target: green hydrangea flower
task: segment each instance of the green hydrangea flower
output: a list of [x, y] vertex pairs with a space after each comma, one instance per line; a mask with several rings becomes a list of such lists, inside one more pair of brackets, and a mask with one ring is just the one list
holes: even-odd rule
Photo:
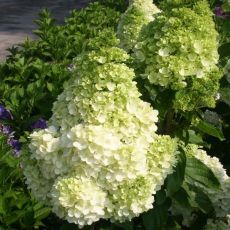
[[[169, 7], [145, 27], [143, 29], [140, 36], [140, 42], [136, 45], [135, 54], [137, 62], [142, 62], [143, 71], [141, 76], [148, 79], [149, 83], [174, 90], [176, 94], [174, 105], [175, 109], [188, 110], [192, 110], [198, 107], [207, 106], [213, 107], [215, 103], [213, 98], [217, 92], [219, 86], [218, 81], [221, 76], [221, 72], [217, 69], [218, 56], [217, 49], [218, 45], [217, 40], [217, 34], [214, 23], [212, 19], [212, 13], [206, 1], [198, 1], [190, 7], [181, 6], [176, 8]], [[199, 104], [196, 103], [199, 94]]]
[[151, 21], [154, 20], [154, 14], [159, 13], [160, 11], [152, 2], [152, 0], [144, 0], [146, 1], [138, 0], [131, 0], [128, 8], [125, 13], [121, 16], [118, 26], [118, 30], [117, 33], [118, 37], [120, 40], [120, 46], [127, 51], [129, 51], [133, 49], [137, 42], [139, 35], [140, 32], [143, 26], [147, 24]]
[[123, 63], [130, 58], [124, 51], [118, 48], [103, 48], [103, 49], [83, 54], [76, 58], [76, 72], [73, 78], [65, 84], [63, 93], [59, 95], [53, 107], [53, 115], [50, 120], [48, 129], [35, 131], [30, 135], [31, 141], [29, 148], [31, 152], [30, 158], [25, 166], [26, 183], [38, 199], [47, 202], [58, 216], [81, 226], [88, 225], [102, 218], [123, 222], [132, 218], [151, 208], [154, 200], [154, 195], [161, 187], [167, 175], [172, 172], [173, 166], [176, 162], [176, 142], [167, 136], [159, 136], [155, 134], [158, 111], [152, 109], [149, 104], [141, 100], [136, 84], [133, 80], [135, 72]]

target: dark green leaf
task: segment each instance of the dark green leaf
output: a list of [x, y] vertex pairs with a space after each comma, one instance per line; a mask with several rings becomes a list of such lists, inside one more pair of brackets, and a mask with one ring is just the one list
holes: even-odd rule
[[213, 125], [204, 121], [200, 120], [198, 124], [195, 127], [200, 131], [209, 135], [219, 138], [219, 140], [223, 141], [224, 139], [225, 141], [225, 138], [221, 130]]
[[60, 230], [77, 230], [78, 229], [75, 224], [65, 223], [64, 225], [63, 223], [59, 229]]
[[41, 220], [45, 218], [51, 213], [51, 209], [47, 207], [46, 207], [39, 209], [35, 211], [34, 218], [37, 220]]
[[181, 148], [180, 147], [177, 157], [178, 161], [173, 173], [168, 176], [167, 179], [166, 186], [167, 194], [168, 196], [172, 196], [173, 194], [179, 190], [183, 182], [184, 178], [186, 163], [186, 156], [183, 149]]
[[197, 182], [209, 188], [214, 189], [218, 189], [220, 185], [220, 183], [211, 170], [203, 163], [199, 160], [194, 157], [189, 156], [188, 158], [187, 156], [187, 160], [185, 173], [186, 177], [188, 177]]
[[214, 211], [214, 209], [211, 201], [207, 195], [200, 189], [196, 188], [193, 188], [193, 191], [195, 191], [195, 196], [194, 200], [198, 205], [198, 206], [203, 212], [207, 214], [215, 212]]
[[222, 58], [223, 57], [229, 56], [230, 50], [230, 43], [227, 43], [223, 44], [223, 45], [219, 47], [218, 51]]
[[177, 202], [179, 205], [184, 207], [184, 208], [188, 207], [186, 208], [190, 207], [189, 200], [189, 195], [184, 188], [181, 187], [180, 190], [178, 190], [175, 194], [174, 192], [173, 199], [173, 200]]
[[159, 230], [163, 230], [167, 222], [168, 214], [169, 203], [167, 201], [162, 204], [163, 205], [158, 205], [156, 206], [152, 209], [142, 215], [143, 225], [144, 223], [145, 230], [155, 230], [155, 229]]
[[133, 222], [126, 222], [122, 223], [116, 223], [116, 226], [120, 227], [121, 229], [128, 230], [133, 230]]
[[6, 207], [7, 204], [6, 199], [2, 196], [0, 196], [0, 215], [4, 214], [2, 215], [6, 214], [6, 209], [7, 205]]

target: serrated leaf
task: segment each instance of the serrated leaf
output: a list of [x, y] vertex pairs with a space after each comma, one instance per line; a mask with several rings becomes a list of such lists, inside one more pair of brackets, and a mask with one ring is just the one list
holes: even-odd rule
[[188, 158], [187, 156], [186, 168], [185, 173], [186, 177], [188, 177], [197, 182], [209, 188], [214, 189], [218, 189], [220, 185], [220, 183], [212, 171], [203, 163], [199, 160], [194, 157], [189, 156]]
[[171, 174], [167, 177], [166, 186], [167, 195], [170, 196], [171, 196], [180, 189], [181, 186], [183, 182], [184, 178], [186, 163], [186, 156], [183, 149], [181, 147], [180, 150], [178, 153], [177, 157], [178, 161], [173, 173]]

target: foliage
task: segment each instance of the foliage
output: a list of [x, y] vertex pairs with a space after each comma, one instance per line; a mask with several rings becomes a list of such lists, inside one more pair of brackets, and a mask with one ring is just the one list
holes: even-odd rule
[[[112, 45], [116, 45], [115, 33], [112, 30], [117, 25], [119, 13], [109, 8], [102, 6], [97, 3], [93, 3], [83, 10], [78, 11], [74, 10], [66, 20], [65, 24], [61, 26], [54, 24], [54, 19], [50, 18], [50, 14], [47, 10], [41, 11], [40, 18], [37, 22], [39, 28], [34, 32], [41, 38], [34, 41], [27, 41], [22, 45], [22, 49], [11, 49], [12, 55], [8, 58], [4, 64], [0, 65], [1, 84], [0, 87], [0, 103], [5, 105], [14, 113], [15, 131], [22, 134], [24, 130], [27, 130], [31, 123], [40, 117], [47, 119], [51, 116], [51, 112], [52, 104], [60, 93], [63, 91], [63, 83], [71, 77], [71, 60], [84, 50], [91, 50], [101, 46]], [[92, 38], [99, 36], [99, 39], [92, 40]], [[111, 35], [114, 33], [114, 37]]]
[[[18, 48], [10, 48], [11, 55], [0, 66], [0, 188], [0, 229], [78, 229], [77, 224], [84, 229], [116, 230], [169, 229], [228, 229], [230, 224], [229, 218], [230, 166], [230, 150], [229, 59], [228, 1], [184, 0], [172, 0], [156, 1], [157, 8], [149, 1], [132, 0], [128, 6], [127, 1], [101, 0], [81, 10], [73, 10], [62, 25], [57, 25], [47, 10], [42, 11], [36, 23], [40, 26], [35, 32], [39, 38], [33, 41], [28, 40]], [[50, 213], [51, 209], [57, 216]]]
[[0, 188], [1, 186], [0, 195], [0, 227], [4, 229], [26, 229], [37, 228], [42, 225], [41, 220], [45, 218], [49, 215], [51, 210], [43, 205], [37, 202], [31, 195], [26, 188], [24, 181], [22, 166], [20, 163], [20, 159], [15, 157], [12, 149], [7, 143], [7, 138], [5, 134], [0, 133]]

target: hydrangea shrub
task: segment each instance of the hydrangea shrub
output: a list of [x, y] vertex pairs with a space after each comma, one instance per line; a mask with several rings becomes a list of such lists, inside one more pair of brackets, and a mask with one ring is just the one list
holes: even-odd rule
[[24, 172], [26, 177], [26, 182], [37, 199], [47, 202], [58, 216], [80, 226], [89, 225], [102, 218], [122, 222], [137, 216], [153, 207], [154, 195], [162, 186], [167, 175], [173, 172], [173, 167], [176, 163], [177, 147], [177, 142], [168, 136], [159, 136], [155, 133], [157, 129], [156, 125], [158, 112], [152, 109], [149, 104], [141, 100], [136, 84], [133, 80], [135, 72], [123, 63], [130, 57], [125, 52], [118, 48], [104, 48], [96, 52], [84, 53], [75, 59], [77, 71], [74, 78], [65, 84], [63, 93], [59, 95], [53, 107], [53, 115], [50, 120], [48, 128], [34, 132], [30, 135], [31, 141], [29, 147], [31, 154], [26, 164]]
[[[217, 128], [211, 120], [205, 119], [205, 113], [197, 109], [207, 106], [214, 107], [221, 74], [218, 66], [217, 39], [218, 35], [212, 18], [212, 13], [206, 0], [166, 0], [159, 4], [161, 11], [150, 1], [131, 0], [128, 8], [120, 18], [118, 28], [116, 28], [120, 13], [110, 9], [110, 11], [96, 3], [80, 13], [73, 11], [71, 19], [66, 20], [68, 30], [72, 33], [79, 31], [85, 39], [79, 52], [68, 67], [71, 77], [63, 86], [64, 90], [53, 104], [52, 115], [48, 122], [41, 118], [30, 126], [35, 129], [29, 136], [30, 140], [23, 166], [26, 183], [36, 199], [47, 204], [58, 217], [78, 225], [81, 229], [84, 225], [90, 225], [102, 219], [115, 223], [115, 225], [106, 222], [113, 230], [118, 222], [125, 222], [144, 214], [140, 217], [129, 224], [137, 223], [134, 229], [144, 228], [161, 229], [180, 226], [194, 227], [197, 217], [206, 219], [201, 221], [203, 229], [229, 228], [230, 198], [230, 179], [218, 158], [211, 157], [196, 144], [200, 144], [209, 147], [205, 139], [205, 133], [217, 138], [224, 140], [221, 130], [221, 119]], [[101, 9], [94, 15], [101, 14], [101, 19], [92, 17], [92, 9]], [[90, 26], [85, 28], [81, 26], [88, 17]], [[154, 92], [146, 97], [145, 90]], [[95, 225], [101, 227], [102, 220]], [[226, 76], [228, 72], [227, 66], [225, 70]], [[199, 122], [191, 122], [199, 118]]]

